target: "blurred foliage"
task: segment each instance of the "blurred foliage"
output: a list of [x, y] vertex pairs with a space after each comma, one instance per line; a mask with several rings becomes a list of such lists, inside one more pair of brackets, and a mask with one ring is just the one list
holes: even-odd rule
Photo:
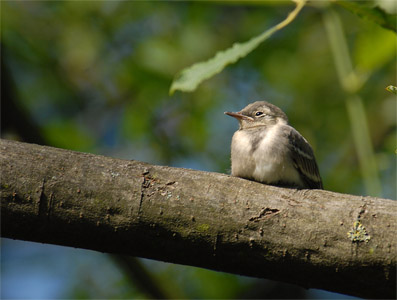
[[[172, 80], [179, 71], [197, 62], [209, 59], [217, 52], [228, 48], [236, 42], [245, 41], [283, 20], [294, 7], [294, 3], [282, 1], [156, 2], [132, 1], [2, 1], [1, 17], [2, 75], [2, 138], [17, 138], [64, 148], [159, 164], [225, 173], [229, 172], [230, 140], [238, 124], [223, 115], [224, 111], [236, 111], [253, 101], [265, 99], [281, 107], [289, 115], [290, 123], [308, 139], [314, 149], [326, 189], [343, 193], [366, 195], [345, 101], [349, 95], [340, 83], [322, 17], [332, 6], [341, 21], [354, 72], [362, 84], [355, 94], [361, 98], [382, 189], [382, 197], [396, 199], [396, 96], [384, 89], [391, 84], [396, 86], [396, 36], [394, 32], [383, 28], [376, 21], [353, 14], [340, 6], [321, 1], [309, 2], [294, 21], [240, 61], [201, 85], [191, 94], [175, 93], [172, 97], [167, 94]], [[257, 286], [272, 286], [269, 282], [188, 267], [145, 261], [145, 265], [159, 281], [162, 287], [177, 298], [264, 298], [267, 293]], [[117, 270], [105, 268], [110, 262], [98, 253], [83, 252], [98, 263], [87, 264], [58, 250], [53, 250], [56, 257], [62, 257], [80, 271], [39, 282], [34, 287], [44, 289], [58, 277], [70, 276], [51, 298], [140, 298], [146, 296], [130, 284], [129, 280]], [[10, 260], [10, 253], [29, 252], [32, 247], [17, 243], [14, 250], [2, 252], [2, 280], [7, 280], [18, 262], [24, 267], [13, 283], [2, 284], [10, 299], [15, 291], [29, 293], [29, 289], [11, 289], [16, 286], [22, 286], [38, 265], [25, 263], [22, 256], [17, 260]], [[29, 127], [36, 127], [40, 136], [25, 136], [31, 128], [21, 129], [21, 121], [30, 118]], [[40, 258], [41, 264], [45, 264], [48, 254]]]

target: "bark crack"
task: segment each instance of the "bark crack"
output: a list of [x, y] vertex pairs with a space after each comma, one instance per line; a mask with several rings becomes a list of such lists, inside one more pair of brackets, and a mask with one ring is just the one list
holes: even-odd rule
[[251, 217], [249, 220], [249, 221], [258, 222], [261, 218], [266, 217], [274, 216], [275, 215], [280, 213], [281, 212], [277, 209], [267, 208], [262, 209], [259, 215], [254, 217]]
[[38, 192], [41, 194], [39, 194], [38, 207], [38, 216], [41, 216], [46, 213], [45, 212], [47, 207], [46, 198], [44, 193], [45, 179], [44, 177]]
[[365, 203], [362, 205], [357, 217], [357, 220], [360, 220], [362, 216], [366, 211], [367, 206], [367, 202], [366, 202], [364, 197], [361, 197], [361, 200]]
[[145, 188], [146, 190], [149, 186], [150, 188], [150, 180], [148, 176], [149, 172], [150, 171], [146, 168], [145, 168], [142, 174], [143, 178], [141, 186], [140, 200], [139, 204], [138, 213], [138, 217], [139, 219], [142, 211], [142, 207], [145, 194]]
[[52, 191], [50, 194], [50, 195], [48, 203], [47, 215], [47, 219], [51, 218], [50, 217], [51, 212], [53, 208], [54, 202], [54, 195]]

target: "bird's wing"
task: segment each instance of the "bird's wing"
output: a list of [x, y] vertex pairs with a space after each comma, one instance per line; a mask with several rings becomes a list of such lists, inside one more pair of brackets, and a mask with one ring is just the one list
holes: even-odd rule
[[297, 170], [300, 173], [302, 181], [306, 184], [307, 188], [314, 189], [323, 189], [323, 186], [319, 171], [314, 155], [313, 151], [311, 147], [304, 137], [298, 132], [294, 128], [290, 127], [290, 130], [288, 135], [291, 157]]

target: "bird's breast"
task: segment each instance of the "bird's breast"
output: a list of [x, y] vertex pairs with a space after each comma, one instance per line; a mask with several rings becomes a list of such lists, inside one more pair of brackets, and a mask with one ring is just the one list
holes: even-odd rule
[[235, 176], [246, 178], [265, 183], [276, 183], [286, 179], [293, 182], [300, 181], [299, 174], [293, 165], [286, 146], [285, 148], [286, 138], [276, 126], [272, 128], [254, 132], [250, 131], [240, 130], [235, 133], [232, 140], [232, 149], [231, 153], [232, 169], [232, 175]]
[[251, 136], [246, 132], [242, 130], [239, 130], [234, 133], [232, 140], [231, 151], [231, 163], [232, 175], [234, 176], [253, 179], [252, 176], [253, 171], [255, 168], [255, 163], [252, 151], [252, 147]]
[[286, 148], [282, 146], [284, 143], [284, 136], [281, 135], [276, 126], [274, 126], [269, 130], [263, 133], [259, 143], [256, 148], [253, 152], [253, 156], [255, 163], [255, 168], [253, 172], [253, 178], [258, 181], [269, 183], [278, 181], [282, 173], [284, 173], [289, 164], [287, 164], [288, 156], [286, 152]]

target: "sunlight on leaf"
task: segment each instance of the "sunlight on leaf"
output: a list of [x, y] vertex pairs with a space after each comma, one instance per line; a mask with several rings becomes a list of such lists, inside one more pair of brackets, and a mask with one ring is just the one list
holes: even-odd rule
[[282, 22], [244, 43], [236, 43], [230, 48], [226, 50], [218, 52], [214, 57], [204, 62], [197, 63], [190, 67], [183, 70], [173, 81], [169, 92], [172, 94], [177, 90], [188, 92], [194, 91], [201, 82], [219, 73], [228, 65], [234, 63], [254, 50], [260, 44], [271, 36], [272, 34], [281, 29], [293, 21], [305, 4], [306, 0], [296, 0], [296, 8]]
[[397, 87], [392, 85], [390, 85], [386, 87], [386, 90], [392, 93], [397, 94]]

